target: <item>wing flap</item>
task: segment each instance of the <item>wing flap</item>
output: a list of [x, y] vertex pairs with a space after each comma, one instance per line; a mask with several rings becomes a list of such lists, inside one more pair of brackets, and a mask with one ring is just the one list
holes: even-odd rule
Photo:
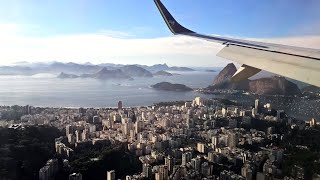
[[241, 46], [233, 45], [228, 45], [219, 52], [217, 56], [221, 57], [243, 64], [250, 64], [253, 68], [261, 69], [277, 74], [298, 80], [320, 87], [320, 65], [319, 60], [311, 59], [307, 57], [301, 56], [296, 56], [288, 54], [282, 53], [278, 53], [271, 51], [266, 51], [259, 49], [245, 47]]
[[242, 65], [232, 77], [231, 79], [234, 83], [235, 82], [241, 81], [247, 79], [252, 76], [256, 74], [262, 70], [260, 69], [259, 69], [243, 64], [245, 65]]

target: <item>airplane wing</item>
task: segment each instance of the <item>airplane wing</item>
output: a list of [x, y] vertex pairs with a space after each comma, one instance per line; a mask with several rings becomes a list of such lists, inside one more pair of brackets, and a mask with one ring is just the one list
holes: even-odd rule
[[160, 0], [154, 0], [162, 16], [170, 30], [175, 35], [184, 35], [202, 39], [223, 44], [225, 47], [216, 55], [224, 58], [243, 64], [239, 70], [233, 75], [232, 80], [235, 81], [239, 81], [248, 78], [262, 70], [264, 70], [294, 79], [313, 85], [320, 87], [320, 50], [276, 44], [251, 41], [224, 37], [199, 34], [188, 29], [179, 24], [165, 7]]

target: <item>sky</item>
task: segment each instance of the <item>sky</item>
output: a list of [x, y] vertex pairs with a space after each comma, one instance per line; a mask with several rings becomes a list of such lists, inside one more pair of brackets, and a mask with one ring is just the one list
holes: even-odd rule
[[[178, 36], [173, 36], [165, 24], [153, 1], [149, 0], [45, 0], [0, 0], [0, 64], [4, 65], [22, 61], [39, 62], [57, 61], [82, 63], [89, 62], [94, 63], [143, 64], [149, 65], [163, 63], [175, 66], [203, 67], [222, 66], [230, 62], [214, 56], [222, 47], [221, 45], [201, 40]], [[305, 47], [320, 48], [320, 0], [267, 0], [263, 1], [249, 0], [240, 1], [228, 0], [219, 1], [205, 0], [198, 1], [186, 0], [162, 0], [169, 10], [181, 24], [194, 31], [205, 34], [214, 34], [286, 44]]]

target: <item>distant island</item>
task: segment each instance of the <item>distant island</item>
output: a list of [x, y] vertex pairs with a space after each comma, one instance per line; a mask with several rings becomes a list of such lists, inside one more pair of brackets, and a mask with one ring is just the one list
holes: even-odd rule
[[174, 71], [195, 71], [195, 70], [190, 68], [184, 67], [178, 67], [174, 66], [172, 67], [171, 67], [167, 70]]
[[73, 78], [77, 78], [80, 76], [73, 74], [69, 74], [62, 72], [57, 76], [57, 77], [61, 79]]
[[163, 71], [159, 71], [153, 74], [155, 76], [173, 76], [173, 74], [162, 70]]
[[158, 90], [171, 91], [178, 91], [183, 92], [188, 91], [192, 91], [193, 89], [182, 84], [174, 84], [167, 82], [161, 82], [156, 84], [155, 84], [150, 87], [154, 87], [153, 88]]
[[207, 72], [217, 72], [214, 70], [206, 69], [208, 70], [204, 70]]

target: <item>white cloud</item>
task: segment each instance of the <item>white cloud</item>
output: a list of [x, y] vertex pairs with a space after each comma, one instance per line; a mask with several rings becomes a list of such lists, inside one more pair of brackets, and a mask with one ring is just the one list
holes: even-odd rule
[[7, 23], [9, 24], [0, 24], [0, 37], [8, 36], [9, 35], [13, 35], [17, 33], [18, 33], [19, 29], [20, 29], [18, 25], [16, 24], [11, 24]]
[[[18, 26], [12, 25], [0, 25], [0, 29], [5, 26], [0, 32], [1, 41], [0, 42], [0, 64], [11, 64], [15, 62], [22, 61], [38, 62], [41, 61], [50, 61], [54, 60], [66, 62], [76, 62], [80, 63], [87, 62], [97, 63], [108, 62], [126, 64], [133, 64], [137, 63], [144, 64], [168, 63], [170, 65], [199, 66], [222, 66], [230, 62], [214, 56], [223, 46], [218, 44], [182, 36], [144, 39], [128, 38], [130, 34], [120, 32], [108, 31], [89, 34], [81, 34], [46, 37], [28, 37], [20, 35]], [[302, 37], [275, 39], [265, 39], [270, 42], [287, 43], [291, 45], [320, 47], [320, 36], [308, 36]]]
[[80, 34], [49, 37], [27, 37], [16, 34], [2, 34], [2, 38], [0, 42], [0, 64], [10, 64], [19, 61], [50, 61], [54, 60], [67, 62], [71, 61], [78, 62], [85, 62], [89, 61], [93, 63], [109, 62], [131, 64], [135, 63], [148, 64], [162, 63], [166, 62], [172, 65], [204, 65], [210, 60], [214, 59], [215, 52], [219, 46], [208, 42], [185, 37], [170, 37], [146, 39], [135, 39], [131, 38], [127, 39], [112, 36], [129, 36], [128, 34], [115, 32], [107, 32], [103, 33], [99, 32], [90, 34]]

